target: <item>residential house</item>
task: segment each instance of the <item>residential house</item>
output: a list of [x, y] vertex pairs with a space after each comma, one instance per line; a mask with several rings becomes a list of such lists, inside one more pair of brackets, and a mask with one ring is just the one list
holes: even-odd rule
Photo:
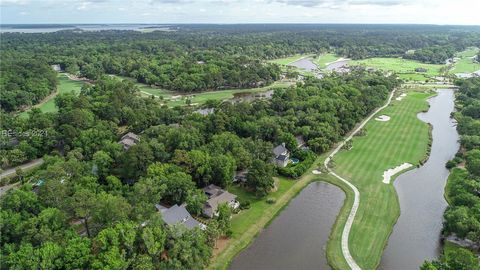
[[57, 72], [63, 71], [62, 70], [62, 69], [60, 65], [58, 64], [53, 64], [55, 65], [51, 65], [52, 69]]
[[204, 109], [199, 109], [194, 112], [201, 114], [202, 116], [206, 116], [210, 114], [213, 114], [215, 110], [214, 108], [202, 108]]
[[140, 141], [140, 137], [137, 135], [131, 132], [128, 132], [128, 133], [122, 136], [120, 141], [118, 142], [123, 145], [124, 149], [124, 150], [128, 150], [130, 147], [134, 145]]
[[273, 150], [274, 158], [273, 163], [281, 167], [286, 167], [288, 163], [290, 155], [290, 153], [288, 149], [286, 148], [285, 143], [282, 143], [274, 148]]
[[192, 217], [186, 209], [184, 205], [179, 206], [176, 204], [169, 208], [163, 206], [159, 204], [156, 204], [156, 208], [161, 214], [163, 220], [167, 225], [171, 226], [180, 224], [184, 226], [188, 229], [192, 229], [197, 227], [203, 230], [206, 229], [206, 225], [199, 222]]
[[212, 218], [217, 215], [218, 206], [223, 203], [227, 204], [234, 209], [239, 208], [239, 203], [236, 199], [237, 196], [226, 191], [215, 185], [211, 184], [203, 189], [208, 198], [204, 206], [203, 210], [203, 214], [208, 217]]
[[237, 171], [236, 170], [235, 174], [233, 178], [233, 182], [235, 183], [238, 182], [245, 183], [247, 181], [247, 177], [248, 171], [246, 168], [245, 170]]
[[299, 135], [295, 136], [295, 139], [297, 143], [297, 148], [302, 149], [304, 149], [306, 147], [306, 143], [302, 135]]

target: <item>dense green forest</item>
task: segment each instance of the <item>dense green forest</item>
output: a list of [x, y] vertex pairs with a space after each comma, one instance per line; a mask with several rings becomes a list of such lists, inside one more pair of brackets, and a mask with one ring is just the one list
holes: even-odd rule
[[18, 58], [20, 59], [4, 58], [3, 54], [0, 63], [0, 71], [2, 75], [0, 78], [0, 107], [6, 111], [14, 111], [22, 108], [22, 106], [31, 106], [37, 104], [44, 98], [54, 91], [57, 83], [56, 73], [47, 63], [45, 59], [42, 60], [34, 58]]
[[[443, 232], [445, 236], [455, 235], [461, 239], [471, 240], [473, 244], [480, 245], [480, 156], [480, 78], [465, 79], [456, 83], [460, 87], [456, 99], [456, 106], [458, 111], [453, 115], [458, 122], [457, 130], [461, 137], [461, 150], [456, 158], [446, 163], [449, 169], [453, 168], [460, 164], [464, 164], [465, 169], [453, 171], [446, 190], [449, 205], [444, 214], [444, 225]], [[480, 269], [480, 263], [477, 256], [466, 249], [455, 249], [442, 256], [439, 261], [427, 262], [421, 268], [425, 270], [436, 270], [445, 269], [449, 270], [466, 269]]]
[[[12, 130], [11, 134], [29, 134], [10, 138], [9, 144], [3, 146], [2, 153], [3, 161], [11, 164], [44, 155], [45, 163], [34, 173], [19, 172], [18, 177], [25, 185], [2, 196], [0, 215], [4, 225], [1, 230], [2, 269], [29, 269], [38, 265], [46, 269], [201, 269], [209, 262], [216, 239], [220, 236], [229, 234], [229, 207], [222, 208], [218, 217], [209, 221], [206, 230], [195, 229], [186, 231], [180, 227], [163, 226], [154, 204], [161, 202], [169, 205], [187, 203], [189, 212], [198, 216], [206, 199], [200, 188], [212, 183], [225, 187], [231, 185], [234, 172], [241, 169], [249, 169], [244, 189], [259, 196], [267, 195], [273, 185], [272, 146], [285, 141], [290, 149], [295, 147], [294, 135], [302, 135], [315, 153], [325, 152], [360, 120], [385, 101], [390, 91], [400, 83], [393, 77], [386, 77], [382, 74], [358, 69], [345, 76], [332, 75], [321, 80], [310, 78], [303, 84], [275, 91], [271, 100], [260, 100], [233, 104], [229, 102], [209, 102], [216, 112], [205, 116], [192, 112], [191, 107], [173, 108], [159, 106], [159, 100], [141, 97], [133, 83], [103, 76], [95, 84], [84, 87], [80, 95], [62, 94], [55, 98], [59, 111], [55, 113], [43, 113], [33, 109], [27, 119], [3, 113], [2, 129]], [[126, 150], [117, 141], [127, 130], [140, 134], [140, 142]]]
[[[37, 34], [2, 33], [1, 71], [8, 80], [1, 83], [12, 87], [5, 87], [4, 99], [2, 95], [2, 108], [6, 111], [13, 111], [24, 105], [29, 105], [43, 99], [45, 92], [50, 93], [54, 87], [43, 83], [31, 90], [30, 80], [23, 81], [15, 78], [23, 67], [13, 63], [22, 62], [38, 63], [42, 68], [52, 64], [60, 64], [65, 71], [95, 80], [106, 74], [115, 74], [135, 78], [137, 81], [180, 92], [192, 92], [233, 88], [257, 87], [267, 85], [278, 79], [281, 72], [280, 67], [263, 61], [296, 54], [334, 52], [345, 57], [356, 59], [381, 56], [392, 57], [404, 56], [429, 63], [444, 63], [447, 58], [452, 57], [454, 52], [462, 50], [469, 46], [480, 46], [480, 33], [477, 28], [444, 26], [398, 26], [378, 25], [374, 26], [362, 25], [355, 26], [335, 25], [243, 25], [239, 26], [215, 25], [181, 25], [173, 28], [177, 31], [144, 33], [133, 31], [78, 32], [74, 30]], [[50, 78], [51, 72], [36, 69], [35, 75]], [[32, 101], [20, 97], [34, 95]], [[407, 53], [412, 49], [414, 53]]]

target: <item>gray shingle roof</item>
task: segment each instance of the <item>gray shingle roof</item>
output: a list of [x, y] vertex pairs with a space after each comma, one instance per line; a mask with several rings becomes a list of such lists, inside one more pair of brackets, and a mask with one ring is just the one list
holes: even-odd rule
[[289, 157], [285, 155], [279, 155], [277, 158], [277, 160], [284, 161], [288, 160]]
[[211, 184], [203, 189], [209, 199], [206, 202], [205, 206], [203, 210], [204, 214], [210, 217], [213, 217], [214, 213], [216, 213], [219, 204], [224, 203], [228, 203], [235, 200], [237, 196], [226, 191], [215, 185]]
[[194, 219], [188, 212], [184, 206], [179, 206], [175, 204], [175, 205], [169, 208], [164, 208], [157, 206], [157, 209], [159, 209], [162, 215], [162, 218], [165, 223], [169, 225], [181, 224], [185, 225], [185, 227], [189, 229], [193, 229], [195, 227], [200, 227], [201, 223]]
[[284, 146], [286, 145], [281, 144], [277, 146], [273, 149], [274, 156], [278, 156], [282, 154], [286, 151], [288, 151], [288, 149]]

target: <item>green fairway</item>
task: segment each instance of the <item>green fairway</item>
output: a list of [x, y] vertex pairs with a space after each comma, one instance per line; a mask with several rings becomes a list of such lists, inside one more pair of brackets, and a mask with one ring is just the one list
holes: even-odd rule
[[[380, 122], [373, 119], [365, 125], [366, 136], [354, 137], [352, 150], [343, 150], [335, 156], [333, 170], [356, 186], [360, 193], [360, 205], [350, 233], [349, 242], [350, 251], [353, 257], [362, 269], [373, 269], [377, 267], [388, 238], [399, 215], [400, 211], [396, 193], [392, 184], [383, 184], [382, 179], [383, 172], [406, 162], [416, 165], [425, 158], [429, 143], [429, 125], [417, 119], [417, 113], [425, 110], [429, 107], [426, 100], [432, 93], [411, 91], [402, 101], [393, 100], [389, 106], [376, 115], [387, 115], [391, 117], [390, 121]], [[350, 207], [344, 207], [338, 218], [337, 223], [333, 229], [327, 252], [330, 264], [337, 269], [344, 269], [345, 265], [340, 244], [342, 230]]]
[[[156, 98], [161, 97], [165, 100], [161, 101], [170, 107], [185, 106], [187, 99], [190, 100], [192, 105], [199, 105], [203, 104], [208, 100], [219, 100], [219, 101], [233, 98], [236, 93], [258, 93], [263, 92], [277, 88], [287, 87], [293, 84], [292, 82], [282, 81], [283, 82], [278, 81], [268, 86], [256, 88], [234, 89], [202, 92], [196, 93], [179, 93], [150, 86], [142, 83], [134, 82], [144, 96], [155, 96]], [[135, 79], [126, 77], [115, 76], [119, 78], [133, 81]]]
[[[440, 69], [445, 65], [431, 64], [427, 64], [423, 63], [413, 60], [398, 58], [369, 58], [367, 59], [350, 61], [349, 63], [351, 66], [358, 65], [362, 65], [364, 66], [387, 71], [391, 71], [397, 73], [401, 78], [410, 80], [424, 80], [425, 76], [437, 76], [441, 74]], [[415, 68], [423, 68], [427, 70], [426, 72], [415, 72]]]
[[275, 63], [281, 65], [287, 65], [291, 63], [299, 60], [306, 57], [312, 56], [312, 54], [295, 54], [297, 55], [277, 59], [268, 61], [268, 62], [273, 63]]
[[332, 53], [327, 53], [321, 55], [315, 59], [314, 58], [314, 63], [317, 64], [318, 68], [322, 69], [326, 67], [328, 63], [334, 62], [335, 61], [339, 59], [340, 58], [336, 55]]
[[456, 57], [460, 58], [453, 66], [453, 67], [450, 72], [454, 74], [457, 73], [469, 73], [474, 72], [480, 70], [480, 63], [474, 61], [473, 57], [479, 52], [478, 48], [473, 47], [461, 52], [457, 53]]
[[[35, 107], [39, 108], [43, 112], [56, 112], [57, 108], [55, 104], [55, 99], [56, 95], [64, 93], [68, 93], [72, 92], [76, 94], [80, 93], [81, 88], [84, 83], [79, 81], [70, 80], [65, 74], [61, 73], [58, 75], [58, 79], [57, 92], [54, 94], [50, 95], [48, 99], [43, 102]], [[28, 110], [20, 114], [21, 117], [28, 117]]]

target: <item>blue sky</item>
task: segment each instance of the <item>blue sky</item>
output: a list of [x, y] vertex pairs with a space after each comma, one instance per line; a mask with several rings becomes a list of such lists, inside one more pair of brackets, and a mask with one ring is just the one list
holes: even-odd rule
[[480, 16], [478, 12], [480, 8], [480, 0], [1, 0], [1, 24], [40, 23], [407, 23], [430, 24], [471, 24], [480, 25]]

